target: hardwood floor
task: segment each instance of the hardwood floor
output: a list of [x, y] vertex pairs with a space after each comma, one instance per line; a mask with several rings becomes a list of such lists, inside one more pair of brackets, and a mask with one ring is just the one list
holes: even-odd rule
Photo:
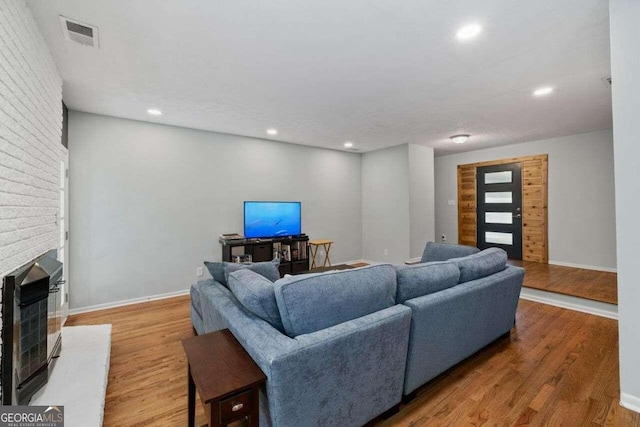
[[617, 273], [580, 269], [533, 262], [510, 260], [510, 264], [522, 266], [526, 271], [524, 282], [523, 286], [563, 294], [614, 304], [617, 304]]
[[[510, 337], [499, 340], [437, 378], [419, 390], [417, 399], [403, 406], [398, 414], [386, 420], [375, 420], [370, 424], [375, 426], [504, 425], [542, 425], [640, 426], [640, 415], [619, 406], [617, 321], [527, 301], [521, 299], [517, 317], [517, 324]], [[186, 361], [180, 340], [192, 335], [189, 317], [189, 296], [179, 297], [72, 316], [66, 326], [108, 323], [113, 324], [111, 363], [103, 426], [184, 426], [187, 420], [187, 372]], [[196, 426], [206, 423], [202, 408], [198, 402]]]

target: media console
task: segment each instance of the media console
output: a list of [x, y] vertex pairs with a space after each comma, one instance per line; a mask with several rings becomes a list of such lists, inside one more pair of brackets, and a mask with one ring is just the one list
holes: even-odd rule
[[222, 249], [222, 261], [232, 262], [241, 260], [243, 255], [251, 255], [251, 262], [261, 262], [270, 261], [277, 257], [281, 260], [279, 269], [281, 277], [287, 274], [294, 274], [309, 270], [309, 238], [305, 235], [282, 238], [262, 239], [250, 239], [235, 241], [221, 241]]

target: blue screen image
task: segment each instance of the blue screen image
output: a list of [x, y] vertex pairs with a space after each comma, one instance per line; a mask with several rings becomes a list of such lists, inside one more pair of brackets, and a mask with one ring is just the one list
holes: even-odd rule
[[275, 237], [301, 235], [301, 202], [244, 202], [244, 234], [246, 238]]

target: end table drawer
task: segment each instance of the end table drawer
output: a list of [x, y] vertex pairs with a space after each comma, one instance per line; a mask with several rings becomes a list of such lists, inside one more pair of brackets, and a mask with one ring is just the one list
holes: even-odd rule
[[249, 415], [251, 407], [251, 391], [247, 391], [233, 397], [220, 401], [219, 406], [221, 423], [225, 424], [244, 417], [244, 416]]

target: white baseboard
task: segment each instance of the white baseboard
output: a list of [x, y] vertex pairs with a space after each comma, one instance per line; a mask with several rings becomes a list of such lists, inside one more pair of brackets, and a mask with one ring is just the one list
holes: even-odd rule
[[69, 311], [69, 315], [72, 315], [90, 312], [125, 306], [145, 302], [158, 300], [180, 296], [189, 294], [190, 289], [149, 296], [123, 300], [90, 306], [71, 309]]
[[621, 392], [620, 399], [620, 405], [626, 408], [635, 412], [640, 413], [640, 398], [626, 393]]
[[338, 263], [333, 263], [333, 265], [343, 264], [347, 264], [349, 265], [359, 263], [365, 263], [371, 265], [380, 264], [379, 262], [367, 260], [365, 259], [360, 259], [358, 260], [346, 261]]
[[571, 263], [557, 261], [549, 260], [547, 264], [553, 265], [583, 269], [599, 271], [617, 273], [617, 268], [612, 268], [596, 266], [587, 265]]
[[535, 289], [523, 287], [520, 296], [523, 299], [546, 304], [599, 316], [617, 320], [618, 318], [618, 309], [617, 305], [590, 300], [567, 295], [553, 293]]

